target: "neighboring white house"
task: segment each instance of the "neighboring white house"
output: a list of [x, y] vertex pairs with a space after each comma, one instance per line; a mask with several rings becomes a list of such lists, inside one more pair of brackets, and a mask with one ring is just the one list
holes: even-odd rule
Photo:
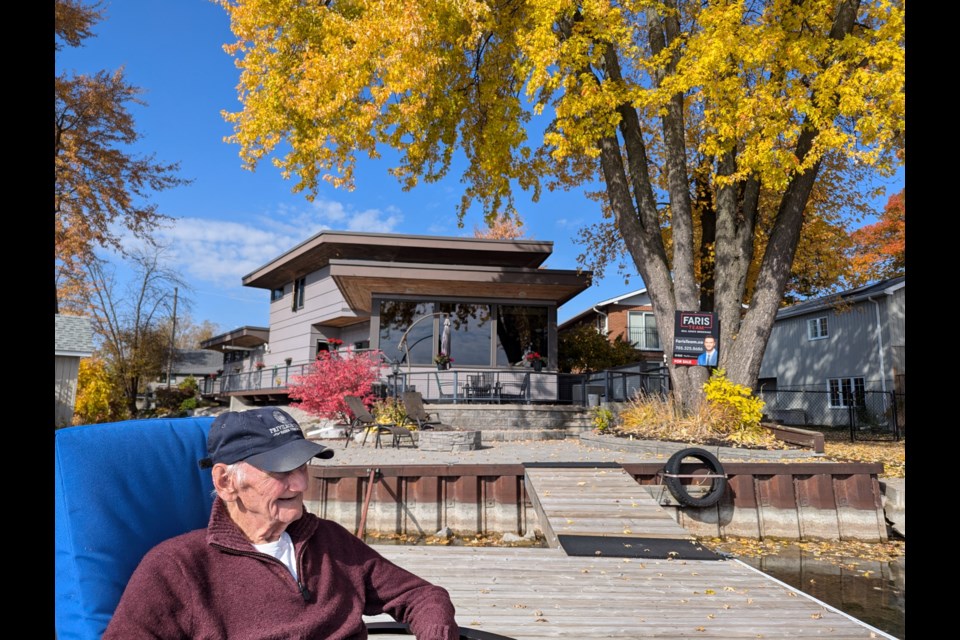
[[80, 359], [93, 355], [93, 332], [90, 318], [55, 314], [55, 426], [58, 428], [70, 425], [73, 417], [76, 397], [79, 366]]
[[878, 399], [890, 392], [905, 393], [905, 275], [790, 306], [778, 311], [761, 366], [758, 387], [773, 417], [784, 416], [784, 421], [802, 424], [847, 425], [851, 408], [864, 408], [880, 413], [889, 412], [889, 407]]

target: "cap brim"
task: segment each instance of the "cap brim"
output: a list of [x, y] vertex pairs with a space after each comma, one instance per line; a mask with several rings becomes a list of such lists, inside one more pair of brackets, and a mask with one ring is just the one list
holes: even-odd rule
[[248, 457], [245, 461], [264, 471], [282, 473], [291, 471], [308, 462], [311, 458], [316, 457], [326, 459], [333, 457], [334, 451], [315, 442], [304, 439], [297, 439], [270, 451]]

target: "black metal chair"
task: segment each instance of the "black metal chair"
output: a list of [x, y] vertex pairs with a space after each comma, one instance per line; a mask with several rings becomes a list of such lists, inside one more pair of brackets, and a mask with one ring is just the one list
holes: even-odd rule
[[494, 383], [494, 377], [492, 373], [468, 374], [466, 384], [464, 387], [464, 392], [467, 400], [486, 402], [493, 400], [499, 400], [500, 385]]
[[521, 401], [525, 403], [529, 402], [530, 371], [524, 374], [521, 382], [518, 393], [512, 393], [505, 391], [506, 387], [502, 386], [499, 389], [499, 397], [501, 400], [514, 401]]
[[[364, 428], [364, 436], [361, 442], [361, 446], [365, 445], [366, 440], [372, 430], [375, 435], [375, 448], [382, 448], [381, 435], [386, 433], [391, 435], [391, 446], [399, 448], [401, 438], [405, 437], [409, 439], [411, 446], [416, 447], [412, 434], [407, 428], [391, 423], [378, 423], [374, 417], [365, 406], [361, 398], [356, 396], [344, 396], [344, 400], [353, 415], [350, 432], [358, 428]], [[348, 435], [345, 445], [345, 449], [352, 438]]]

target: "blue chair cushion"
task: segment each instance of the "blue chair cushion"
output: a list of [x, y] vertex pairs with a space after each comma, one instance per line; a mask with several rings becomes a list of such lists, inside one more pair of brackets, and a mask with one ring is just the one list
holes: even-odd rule
[[209, 519], [213, 488], [209, 469], [199, 469], [198, 460], [206, 455], [206, 439], [213, 417], [138, 420], [63, 428], [55, 432], [55, 623], [57, 640], [98, 640], [104, 631], [131, 575], [145, 553], [161, 541], [188, 531], [205, 527]]

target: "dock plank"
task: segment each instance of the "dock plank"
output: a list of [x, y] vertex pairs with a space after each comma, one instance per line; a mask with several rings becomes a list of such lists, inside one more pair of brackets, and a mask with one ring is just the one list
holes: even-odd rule
[[737, 639], [741, 638], [844, 639], [893, 638], [738, 561], [650, 560], [597, 557], [569, 557], [558, 549], [526, 548], [407, 546], [376, 546], [377, 550], [390, 560], [447, 589], [456, 607], [458, 623], [522, 640], [592, 638]]
[[624, 536], [652, 538], [693, 539], [691, 535], [630, 475], [622, 469], [598, 468], [526, 468], [525, 473], [525, 485], [532, 504], [538, 515], [548, 543], [551, 547], [559, 546], [558, 535]]

